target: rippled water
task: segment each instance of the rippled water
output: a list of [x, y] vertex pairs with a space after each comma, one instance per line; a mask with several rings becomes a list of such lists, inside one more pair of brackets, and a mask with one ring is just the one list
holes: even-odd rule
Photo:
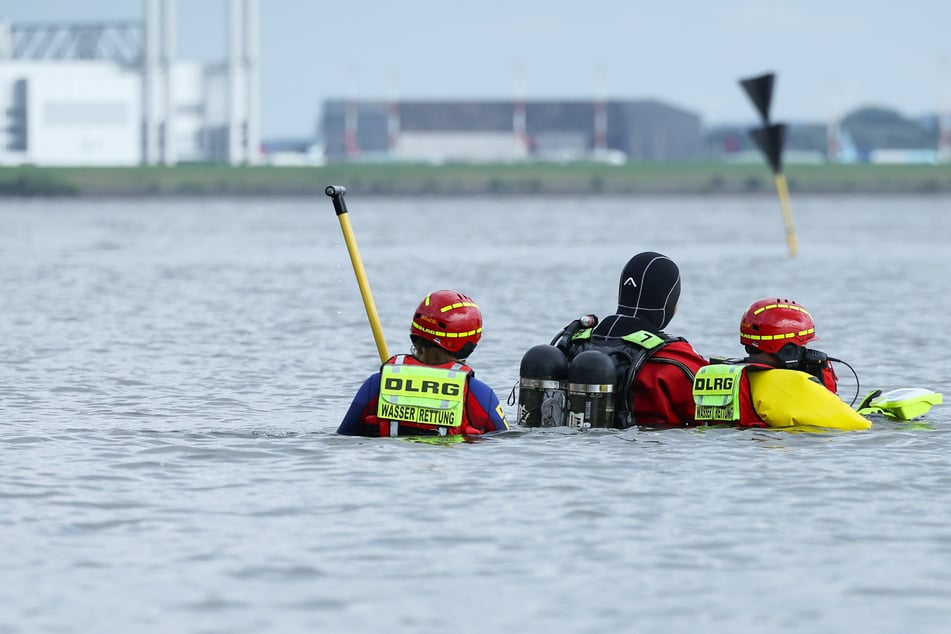
[[[341, 233], [328, 199], [139, 201], [0, 200], [0, 632], [886, 632], [947, 633], [951, 617], [951, 407], [939, 406], [917, 424], [877, 421], [872, 431], [824, 435], [728, 430], [594, 432], [514, 431], [470, 443], [445, 445], [337, 437], [333, 432], [358, 385], [379, 361]], [[842, 376], [844, 396], [876, 388], [927, 387], [951, 396], [947, 327], [951, 229], [949, 198], [793, 198], [800, 256], [788, 257], [776, 198], [367, 200], [350, 191], [350, 215], [391, 353], [406, 350], [409, 314], [426, 291], [453, 286], [474, 295], [486, 315], [486, 335], [470, 361], [504, 401], [515, 382], [521, 353], [582, 313], [611, 313], [618, 269], [636, 250], [662, 250], [681, 264], [685, 290], [670, 332], [685, 336], [704, 354], [739, 355], [735, 329], [745, 306], [762, 295], [787, 295], [811, 308], [824, 350], [851, 363], [861, 382]]]

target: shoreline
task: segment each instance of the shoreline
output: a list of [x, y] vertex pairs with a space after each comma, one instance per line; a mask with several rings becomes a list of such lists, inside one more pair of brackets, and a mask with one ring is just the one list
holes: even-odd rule
[[[340, 184], [362, 196], [583, 195], [661, 196], [758, 195], [777, 193], [775, 177], [764, 164], [691, 163], [687, 164], [650, 163], [618, 165], [590, 163], [564, 164], [541, 163], [428, 165], [388, 163], [352, 163], [307, 167], [191, 165], [168, 167], [109, 167], [43, 168], [32, 166], [0, 167], [0, 198], [45, 197], [99, 198], [104, 197], [164, 197], [245, 196], [249, 197], [322, 196], [327, 184]], [[934, 195], [951, 194], [951, 165], [791, 165], [783, 171], [790, 194], [857, 195], [907, 194]]]

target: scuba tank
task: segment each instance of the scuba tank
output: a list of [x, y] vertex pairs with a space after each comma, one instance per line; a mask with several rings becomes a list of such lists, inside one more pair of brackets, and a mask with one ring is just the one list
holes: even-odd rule
[[615, 416], [615, 388], [617, 377], [615, 363], [609, 355], [599, 350], [587, 350], [574, 355], [570, 362], [566, 352], [571, 337], [582, 328], [592, 328], [599, 322], [595, 315], [585, 315], [569, 324], [547, 345], [537, 345], [527, 351], [521, 360], [518, 396], [518, 424], [527, 427], [547, 427], [568, 426], [580, 429], [616, 427]]
[[518, 424], [527, 427], [549, 427], [566, 425], [567, 405], [563, 382], [568, 376], [569, 362], [563, 352], [554, 346], [541, 344], [531, 348], [523, 356], [520, 366], [518, 409]]
[[614, 362], [608, 354], [598, 350], [587, 350], [580, 353], [573, 358], [568, 369], [567, 387], [568, 409], [567, 425], [581, 429], [615, 427], [615, 408], [614, 395], [616, 379], [616, 370]]

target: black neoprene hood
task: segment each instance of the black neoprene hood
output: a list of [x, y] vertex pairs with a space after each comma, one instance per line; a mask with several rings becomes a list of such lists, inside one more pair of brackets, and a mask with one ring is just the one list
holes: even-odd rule
[[618, 302], [617, 314], [641, 318], [659, 329], [666, 327], [673, 317], [679, 298], [681, 286], [679, 267], [667, 256], [654, 252], [642, 252], [632, 257], [622, 270], [619, 281]]

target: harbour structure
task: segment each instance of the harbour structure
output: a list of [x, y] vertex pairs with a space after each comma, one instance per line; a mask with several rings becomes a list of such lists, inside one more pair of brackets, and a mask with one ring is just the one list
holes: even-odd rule
[[687, 161], [700, 159], [703, 154], [703, 125], [700, 115], [657, 100], [401, 100], [370, 100], [333, 99], [324, 101], [320, 125], [327, 161], [367, 160], [371, 159], [435, 162], [517, 161], [524, 160]]

